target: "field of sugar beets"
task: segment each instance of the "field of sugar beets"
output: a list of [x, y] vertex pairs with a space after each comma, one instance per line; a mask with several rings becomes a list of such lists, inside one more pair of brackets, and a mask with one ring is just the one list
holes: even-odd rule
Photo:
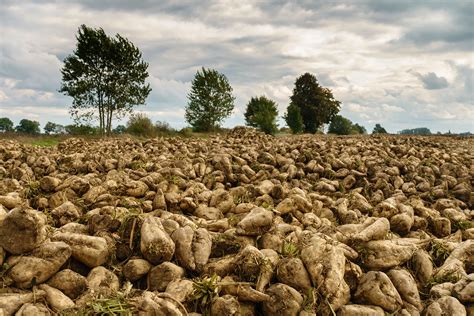
[[0, 140], [0, 315], [224, 315], [248, 316], [257, 315], [474, 315], [474, 139], [447, 137], [366, 136], [362, 137], [298, 136], [271, 137], [246, 128], [236, 128], [228, 134], [204, 138], [108, 139], [98, 140], [68, 139], [53, 147], [36, 147], [9, 140]]

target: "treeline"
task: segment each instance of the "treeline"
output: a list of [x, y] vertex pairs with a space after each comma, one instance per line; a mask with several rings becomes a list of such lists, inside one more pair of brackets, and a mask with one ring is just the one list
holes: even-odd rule
[[[75, 124], [63, 125], [52, 122], [47, 122], [43, 127], [43, 133], [41, 133], [39, 122], [33, 120], [25, 119], [20, 120], [19, 124], [15, 126], [12, 120], [6, 117], [0, 118], [0, 133], [13, 133], [29, 135], [50, 135], [97, 136], [101, 135], [99, 126], [95, 126], [83, 124]], [[142, 113], [133, 113], [125, 125], [118, 125], [110, 130], [112, 135], [128, 134], [143, 137], [172, 136], [178, 135], [187, 137], [193, 135], [193, 129], [189, 127], [178, 129], [173, 128], [170, 124], [164, 121], [157, 121], [153, 123], [151, 119]], [[274, 102], [262, 96], [257, 98], [252, 98], [248, 104], [245, 114], [246, 121], [246, 125], [257, 128], [262, 131], [269, 134], [286, 133], [291, 133], [295, 134], [303, 132], [303, 127], [302, 118], [300, 118], [300, 127], [292, 129], [288, 127], [278, 128], [274, 121], [278, 113], [276, 105]], [[364, 126], [352, 122], [348, 119], [340, 115], [336, 115], [331, 121], [327, 129], [327, 134], [344, 135], [360, 135], [369, 134]], [[454, 134], [449, 131], [445, 133], [438, 132], [434, 134], [426, 127], [406, 129], [397, 132], [401, 135], [447, 135], [468, 136], [474, 135], [469, 132]], [[380, 124], [376, 124], [372, 130], [371, 134], [387, 134], [387, 131]], [[224, 132], [229, 129], [218, 127], [213, 132]], [[284, 118], [288, 120], [288, 116], [291, 116], [291, 106]], [[323, 128], [321, 128], [315, 133], [324, 134]], [[268, 120], [269, 117], [273, 119]]]
[[[77, 124], [63, 125], [51, 122], [47, 122], [43, 128], [44, 134], [49, 135], [94, 135], [98, 134], [98, 128], [90, 125], [81, 124]], [[22, 119], [15, 127], [13, 121], [6, 117], [2, 117], [4, 118], [0, 118], [0, 132], [5, 133], [14, 133], [30, 135], [38, 135], [42, 134], [39, 122], [34, 120]]]
[[[144, 105], [151, 90], [150, 84], [145, 81], [148, 77], [148, 63], [143, 60], [140, 50], [127, 39], [118, 34], [113, 37], [107, 35], [102, 28], [95, 29], [82, 25], [78, 31], [76, 48], [73, 53], [65, 58], [62, 70], [62, 84], [59, 91], [72, 98], [70, 112], [75, 122], [95, 120], [99, 122], [99, 135], [109, 135], [115, 132], [112, 126], [113, 119], [119, 119], [132, 114], [135, 106]], [[185, 107], [185, 120], [194, 132], [211, 132], [220, 129], [223, 121], [233, 113], [235, 98], [232, 87], [225, 75], [214, 69], [203, 67], [195, 73], [188, 96], [188, 103]], [[297, 78], [284, 119], [293, 133], [315, 133], [334, 120], [336, 125], [341, 103], [335, 99], [330, 89], [321, 86], [313, 74], [305, 73]], [[244, 116], [247, 125], [255, 127], [268, 134], [277, 133], [278, 104], [265, 96], [254, 96], [248, 102]], [[145, 123], [146, 118], [138, 117], [143, 122], [140, 133], [150, 134], [154, 124]], [[350, 133], [364, 133], [365, 129], [355, 123], [350, 129]], [[335, 133], [347, 133], [343, 129], [336, 128]], [[134, 131], [133, 127], [127, 126], [128, 132]], [[131, 117], [131, 121], [139, 119], [137, 117]]]
[[[86, 124], [77, 124], [63, 125], [52, 122], [48, 122], [44, 125], [42, 134], [40, 127], [40, 123], [36, 121], [27, 119], [22, 119], [16, 127], [8, 117], [4, 117], [0, 119], [0, 133], [14, 133], [34, 136], [37, 135], [55, 135], [92, 136], [101, 135], [100, 127]], [[137, 136], [152, 137], [163, 135], [169, 136], [176, 134], [187, 136], [191, 134], [191, 128], [185, 128], [178, 130], [171, 127], [167, 122], [157, 121], [154, 123], [146, 115], [139, 113], [131, 115], [126, 125], [119, 125], [111, 130], [111, 134], [117, 135], [122, 134], [129, 134]]]
[[[16, 127], [8, 117], [0, 118], [0, 133], [13, 133], [29, 135], [62, 135], [85, 136], [94, 136], [101, 135], [99, 126], [80, 124], [63, 125], [52, 122], [47, 122], [43, 127], [43, 132], [41, 132], [40, 123], [36, 121], [27, 119], [22, 119]], [[127, 134], [145, 137], [168, 136], [178, 135], [185, 136], [191, 136], [193, 132], [192, 127], [187, 127], [180, 129], [175, 129], [168, 123], [164, 121], [157, 121], [153, 123], [151, 119], [142, 113], [133, 113], [125, 125], [118, 125], [110, 131], [114, 135]], [[300, 133], [287, 127], [278, 128], [276, 124], [269, 124], [268, 115], [264, 115], [260, 112], [261, 102], [268, 107], [265, 111], [269, 111], [276, 115], [277, 112], [275, 104], [271, 100], [261, 97], [259, 98], [252, 98], [247, 107], [246, 116], [247, 122], [247, 126], [255, 127], [262, 131], [270, 134], [283, 133]], [[366, 128], [358, 124], [354, 124], [349, 120], [341, 116], [337, 115], [332, 121], [328, 129], [328, 134], [344, 135], [367, 134]], [[387, 133], [378, 123], [371, 133]], [[213, 132], [226, 132], [228, 129], [220, 127]], [[323, 130], [321, 129], [316, 132], [322, 134]]]
[[432, 134], [430, 130], [431, 129], [429, 129], [425, 127], [420, 127], [422, 128], [406, 129], [402, 130], [398, 132], [398, 134], [405, 135], [430, 135]]

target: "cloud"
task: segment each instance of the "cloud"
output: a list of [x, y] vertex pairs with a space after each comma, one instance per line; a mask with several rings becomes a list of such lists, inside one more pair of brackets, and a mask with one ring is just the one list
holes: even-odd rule
[[381, 107], [384, 112], [405, 112], [405, 109], [401, 108], [402, 107], [387, 104], [383, 104]]
[[43, 124], [50, 119], [63, 124], [72, 122], [66, 113], [71, 99], [58, 93], [61, 80], [60, 70], [64, 57], [73, 52], [78, 25], [84, 24], [103, 28], [110, 35], [118, 33], [128, 38], [142, 50], [144, 59], [149, 63], [149, 81], [153, 90], [144, 106], [138, 107], [156, 120], [163, 120], [180, 127], [185, 125], [183, 115], [191, 82], [197, 69], [203, 66], [215, 68], [226, 75], [234, 89], [236, 108], [234, 115], [225, 122], [225, 127], [244, 123], [243, 113], [250, 96], [265, 95], [278, 102], [281, 117], [286, 110], [296, 77], [306, 72], [314, 73], [321, 85], [331, 88], [337, 100], [342, 101], [341, 114], [362, 125], [380, 123], [389, 130], [427, 126], [432, 130], [473, 131], [472, 114], [474, 94], [472, 50], [474, 46], [473, 5], [467, 1], [416, 1], [362, 0], [354, 2], [316, 0], [238, 1], [203, 0], [198, 3], [191, 1], [64, 0], [2, 0], [0, 4], [0, 110], [3, 116], [10, 113], [15, 120], [28, 115], [37, 117]]
[[369, 111], [370, 109], [369, 107], [360, 105], [361, 104], [353, 103], [348, 103], [345, 107], [348, 111], [356, 113], [361, 113]]
[[430, 72], [424, 75], [420, 74], [421, 73], [414, 72], [413, 74], [422, 82], [425, 89], [432, 90], [443, 89], [448, 87], [449, 85], [447, 79], [441, 76], [437, 76], [435, 72]]

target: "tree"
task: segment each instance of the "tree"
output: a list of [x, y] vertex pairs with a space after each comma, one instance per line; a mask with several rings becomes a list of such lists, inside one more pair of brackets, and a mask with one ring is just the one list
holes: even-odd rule
[[31, 134], [39, 134], [40, 132], [40, 124], [39, 122], [26, 119], [22, 119], [19, 123], [15, 128], [16, 131], [20, 133]]
[[284, 118], [288, 126], [291, 130], [293, 134], [296, 134], [300, 133], [304, 130], [304, 126], [303, 119], [301, 115], [299, 107], [292, 103], [291, 102], [287, 109], [287, 113], [285, 114]]
[[77, 123], [83, 120], [87, 122], [98, 117], [99, 123], [99, 130], [101, 134], [111, 134], [112, 118], [120, 118], [132, 112], [134, 106], [144, 104], [151, 90], [150, 85], [145, 83], [148, 74], [147, 70], [148, 64], [142, 60], [142, 55], [138, 48], [127, 39], [118, 34], [114, 37], [107, 36], [102, 28], [95, 29], [82, 25], [78, 31], [76, 48], [73, 53], [65, 58], [64, 65], [61, 70], [63, 82], [59, 91], [73, 98], [70, 112]]
[[360, 125], [357, 123], [352, 126], [352, 131], [353, 129], [354, 134], [367, 134], [367, 131], [365, 127]]
[[136, 113], [131, 115], [129, 120], [127, 123], [127, 132], [134, 135], [143, 136], [153, 136], [155, 132], [155, 130], [154, 126], [152, 122], [145, 114], [141, 113]]
[[10, 132], [14, 130], [13, 127], [13, 123], [9, 118], [5, 117], [1, 118], [0, 119], [0, 132]]
[[348, 119], [340, 115], [336, 115], [331, 121], [331, 122], [328, 128], [328, 133], [340, 135], [349, 135], [353, 131], [353, 127], [352, 122]]
[[67, 134], [74, 135], [95, 135], [99, 133], [100, 133], [99, 128], [88, 125], [82, 124], [73, 124], [69, 125], [65, 125], [65, 131]]
[[234, 108], [234, 102], [235, 98], [232, 94], [232, 89], [225, 75], [213, 69], [207, 69], [203, 67], [202, 69], [197, 71], [192, 83], [191, 91], [188, 96], [189, 102], [186, 108], [185, 119], [191, 125], [195, 131], [211, 131], [219, 128], [222, 121], [230, 115]]
[[304, 132], [315, 133], [322, 124], [330, 122], [340, 109], [340, 102], [335, 99], [330, 89], [324, 88], [319, 85], [315, 76], [309, 73], [306, 73], [296, 79], [293, 94], [290, 98], [292, 103], [298, 107], [302, 116], [304, 125]]
[[420, 127], [422, 128], [406, 129], [405, 129], [399, 132], [399, 134], [406, 135], [430, 135], [432, 134], [430, 130], [429, 129], [425, 127]]
[[154, 127], [157, 132], [164, 133], [170, 133], [174, 132], [174, 130], [170, 125], [168, 122], [164, 121], [159, 121], [159, 120], [155, 123]]
[[244, 114], [247, 125], [257, 128], [264, 132], [268, 134], [274, 134], [277, 130], [276, 117], [277, 119], [278, 113], [277, 104], [273, 100], [269, 99], [264, 96], [258, 97], [252, 97], [247, 105], [245, 114]]
[[126, 126], [122, 125], [119, 125], [111, 131], [115, 134], [122, 134], [126, 132]]
[[374, 128], [372, 132], [372, 134], [387, 134], [387, 132], [381, 125], [377, 123]]
[[65, 133], [65, 127], [62, 125], [51, 122], [47, 122], [43, 128], [46, 134], [60, 134]]

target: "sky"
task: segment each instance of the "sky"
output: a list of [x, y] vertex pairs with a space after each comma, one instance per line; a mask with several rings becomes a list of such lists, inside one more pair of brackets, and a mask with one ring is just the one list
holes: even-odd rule
[[[414, 1], [410, 0], [298, 1], [240, 1], [106, 0], [55, 0], [0, 0], [0, 117], [9, 117], [16, 124], [23, 118], [38, 120], [42, 127], [48, 121], [64, 124], [73, 123], [68, 111], [72, 99], [59, 93], [63, 59], [74, 51], [78, 27], [82, 24], [92, 27], [101, 27], [111, 36], [118, 33], [133, 42], [143, 52], [143, 59], [149, 63], [149, 82], [152, 89], [145, 106], [136, 107], [137, 111], [146, 113], [152, 120], [166, 121], [176, 128], [185, 127], [184, 114], [191, 82], [197, 70], [203, 67], [214, 68], [227, 76], [236, 98], [234, 112], [223, 124], [227, 127], [244, 124], [245, 107], [251, 97], [264, 95], [278, 102], [280, 118], [284, 114], [297, 77], [306, 72], [314, 74], [321, 85], [332, 90], [335, 98], [342, 102], [340, 114], [366, 127], [369, 133], [377, 122], [393, 133], [407, 128], [428, 127], [433, 132], [474, 132], [474, 0]], [[280, 127], [285, 123], [279, 118]]]

